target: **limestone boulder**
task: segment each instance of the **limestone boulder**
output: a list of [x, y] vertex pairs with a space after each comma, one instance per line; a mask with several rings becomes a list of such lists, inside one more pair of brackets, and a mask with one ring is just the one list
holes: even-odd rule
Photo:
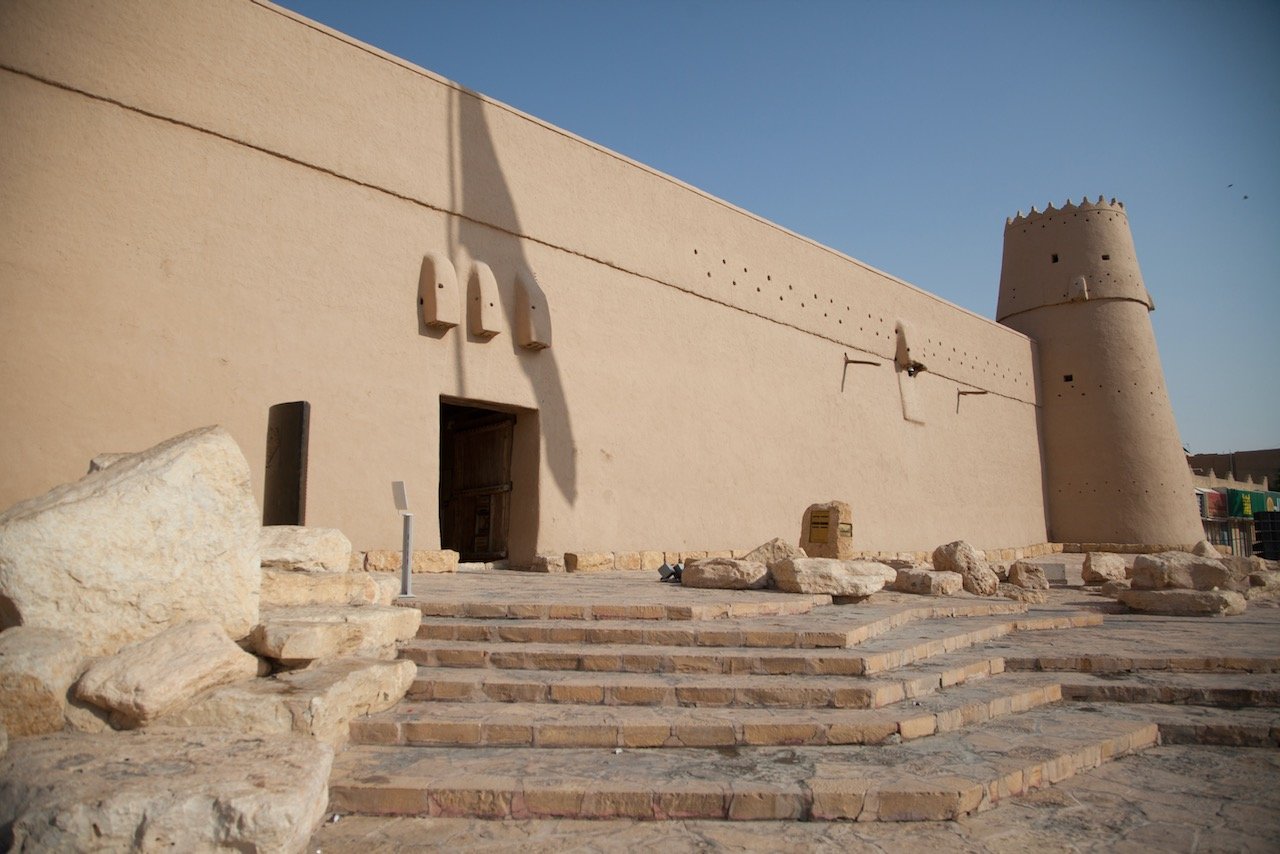
[[1213, 544], [1207, 540], [1200, 540], [1191, 548], [1191, 553], [1201, 557], [1222, 558], [1222, 552]]
[[162, 723], [171, 726], [217, 727], [248, 735], [264, 736], [291, 732], [303, 734], [337, 747], [347, 743], [349, 721], [355, 717], [389, 709], [402, 699], [412, 683], [416, 673], [416, 665], [409, 660], [380, 661], [357, 658], [344, 658], [300, 670], [284, 672], [272, 677], [244, 681], [213, 690], [182, 710], [165, 718]]
[[745, 554], [741, 559], [745, 561], [763, 564], [768, 568], [785, 559], [806, 557], [805, 552], [780, 538], [774, 538]]
[[79, 675], [86, 658], [75, 639], [68, 633], [48, 628], [19, 626], [0, 632], [0, 722], [11, 737], [18, 738], [57, 731], [63, 729], [67, 692]]
[[303, 570], [344, 572], [348, 570], [353, 548], [348, 538], [338, 529], [329, 528], [278, 525], [261, 528], [260, 557], [262, 566]]
[[1230, 589], [1234, 586], [1235, 577], [1227, 565], [1218, 559], [1201, 557], [1185, 552], [1163, 552], [1158, 554], [1140, 555], [1135, 559], [1132, 577], [1134, 590], [1187, 589], [1201, 590]]
[[1016, 561], [1009, 567], [1008, 583], [1025, 589], [1038, 590], [1049, 590], [1049, 584], [1043, 569], [1035, 564], [1023, 561]]
[[283, 734], [268, 740], [223, 731], [151, 729], [132, 733], [64, 733], [16, 742], [0, 763], [0, 821], [13, 851], [256, 851], [301, 852], [324, 815], [333, 753], [329, 746], [301, 736]]
[[1102, 595], [1114, 598], [1118, 597], [1120, 592], [1131, 589], [1131, 580], [1126, 578], [1109, 581], [1103, 584], [1100, 589]]
[[993, 596], [998, 593], [999, 579], [979, 553], [971, 545], [964, 541], [957, 541], [937, 547], [933, 552], [931, 561], [935, 571], [954, 572], [962, 576], [964, 590], [979, 596]]
[[1117, 599], [1134, 611], [1154, 614], [1180, 616], [1229, 616], [1244, 613], [1247, 601], [1240, 593], [1224, 590], [1196, 590], [1173, 588], [1159, 589], [1132, 589], [1118, 592]]
[[66, 630], [76, 636], [88, 655], [109, 655], [128, 643], [192, 620], [215, 619], [232, 638], [243, 638], [257, 621], [261, 578], [258, 549], [260, 518], [251, 490], [248, 464], [228, 432], [216, 426], [183, 434], [31, 500], [19, 504], [0, 514], [0, 627], [19, 625]]
[[749, 589], [762, 589], [767, 586], [770, 578], [769, 571], [763, 563], [751, 561], [722, 558], [703, 558], [690, 560], [685, 566], [680, 582], [685, 586], [698, 588], [744, 590]]
[[942, 596], [954, 596], [963, 590], [963, 579], [958, 573], [944, 572], [937, 572], [925, 567], [912, 567], [897, 569], [893, 589], [899, 592], [919, 595]]
[[[460, 557], [458, 551], [446, 550], [414, 550], [411, 556], [411, 572], [415, 574], [422, 573], [452, 573], [458, 570]], [[401, 572], [404, 556], [400, 550], [370, 550], [365, 552], [364, 567], [369, 572]]]
[[896, 572], [881, 564], [868, 561], [846, 561], [824, 558], [787, 558], [777, 563], [771, 571], [775, 587], [785, 592], [855, 597], [866, 597], [883, 588], [886, 582], [887, 573], [893, 572], [896, 579]]
[[1087, 584], [1104, 584], [1111, 581], [1126, 579], [1128, 571], [1123, 557], [1118, 554], [1103, 552], [1088, 552], [1085, 557], [1082, 570], [1083, 581]]
[[270, 568], [263, 568], [260, 603], [262, 609], [312, 605], [390, 605], [400, 590], [400, 576], [389, 573], [305, 571]]
[[395, 657], [395, 643], [413, 638], [421, 622], [421, 612], [416, 609], [390, 606], [303, 606], [286, 608], [263, 609], [260, 623], [251, 633], [249, 643], [254, 653], [293, 666], [345, 655], [359, 655], [369, 657]]
[[1047, 600], [1047, 589], [1023, 587], [1015, 584], [1004, 583], [999, 585], [998, 594], [1002, 597], [1027, 604], [1045, 604]]
[[173, 627], [160, 634], [125, 647], [116, 654], [96, 660], [84, 673], [75, 685], [75, 695], [80, 700], [112, 711], [112, 723], [121, 729], [143, 726], [191, 701], [203, 692], [218, 686], [256, 677], [259, 663], [254, 656], [240, 649], [226, 634], [217, 622], [203, 621]]

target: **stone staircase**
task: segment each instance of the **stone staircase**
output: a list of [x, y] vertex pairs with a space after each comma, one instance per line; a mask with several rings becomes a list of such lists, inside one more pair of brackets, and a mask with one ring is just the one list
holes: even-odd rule
[[[422, 627], [400, 654], [419, 665], [407, 699], [391, 710], [352, 722], [350, 747], [336, 758], [330, 785], [331, 808], [338, 813], [486, 818], [781, 819], [935, 820], [955, 818], [1157, 743], [1160, 726], [1141, 713], [1100, 714], [1092, 707], [1063, 703], [1063, 679], [1028, 665], [1016, 673], [986, 647], [1045, 632], [1058, 635], [1101, 625], [1101, 614], [1064, 607], [1036, 609], [1001, 599], [933, 599], [884, 593], [861, 605], [835, 606], [824, 597], [681, 590], [632, 577], [610, 597], [594, 596], [562, 582], [558, 595], [501, 601], [482, 590], [440, 601], [421, 598]], [[1088, 679], [1074, 679], [1071, 695], [1089, 699]], [[1265, 715], [1251, 722], [1253, 738], [1267, 738]]]

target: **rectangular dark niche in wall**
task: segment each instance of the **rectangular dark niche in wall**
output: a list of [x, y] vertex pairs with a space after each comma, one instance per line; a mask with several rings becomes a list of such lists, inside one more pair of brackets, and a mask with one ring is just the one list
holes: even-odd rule
[[269, 411], [266, 451], [266, 464], [264, 484], [263, 525], [305, 525], [306, 484], [310, 404], [305, 400], [272, 405]]

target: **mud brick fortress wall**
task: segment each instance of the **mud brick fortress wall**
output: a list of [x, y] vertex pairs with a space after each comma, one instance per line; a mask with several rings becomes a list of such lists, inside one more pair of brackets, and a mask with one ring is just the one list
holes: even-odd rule
[[[1179, 453], [1128, 231], [1118, 206], [1104, 205], [1111, 231], [1054, 220], [1060, 240], [1013, 234], [1049, 214], [1011, 221], [997, 324], [610, 151], [266, 3], [238, 0], [189, 3], [16, 0], [0, 5], [0, 93], [7, 117], [0, 132], [0, 371], [8, 404], [0, 417], [0, 507], [78, 476], [94, 453], [142, 448], [199, 424], [223, 423], [250, 457], [261, 503], [269, 407], [289, 400], [310, 402], [306, 523], [342, 528], [359, 548], [395, 547], [401, 530], [387, 488], [393, 479], [407, 482], [423, 548], [435, 546], [442, 400], [497, 407], [517, 416], [510, 451], [510, 550], [514, 562], [539, 552], [739, 547], [794, 533], [807, 504], [836, 497], [851, 503], [859, 549], [915, 551], [961, 537], [988, 549], [1057, 541], [1192, 542], [1199, 538], [1188, 474], [1167, 462]], [[1088, 398], [1059, 398], [1069, 373]]]

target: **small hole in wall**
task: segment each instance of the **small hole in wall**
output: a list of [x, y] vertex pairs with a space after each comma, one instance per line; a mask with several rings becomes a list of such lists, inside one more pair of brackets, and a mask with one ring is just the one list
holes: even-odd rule
[[696, 255], [700, 253], [698, 253], [698, 249], [695, 248], [692, 253]]
[[767, 275], [766, 277], [767, 281], [771, 281], [771, 275]]
[[1055, 264], [1059, 262], [1059, 258], [1058, 254], [1055, 253], [1051, 255], [1051, 259], [1052, 263], [1056, 263]]
[[1063, 381], [1068, 383], [1073, 381], [1073, 374], [1064, 374], [1063, 377]]
[[1101, 256], [1102, 260], [1107, 261], [1111, 260], [1111, 258], [1110, 254], [1104, 254]]
[[424, 299], [419, 297], [418, 304], [420, 306], [424, 305]]

